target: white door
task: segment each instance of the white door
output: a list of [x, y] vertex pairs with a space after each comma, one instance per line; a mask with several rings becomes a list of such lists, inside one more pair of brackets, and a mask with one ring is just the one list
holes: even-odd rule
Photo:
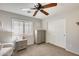
[[65, 32], [65, 20], [63, 19], [59, 19], [61, 20], [56, 20], [48, 22], [48, 39], [50, 40], [47, 40], [51, 43], [61, 47], [63, 48], [67, 47], [65, 45], [66, 41]]

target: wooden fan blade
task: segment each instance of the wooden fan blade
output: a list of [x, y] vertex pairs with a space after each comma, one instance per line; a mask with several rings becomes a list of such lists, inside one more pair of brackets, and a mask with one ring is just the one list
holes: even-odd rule
[[49, 15], [49, 13], [45, 12], [47, 11], [41, 10], [40, 11], [46, 15]]
[[36, 10], [33, 15], [34, 16], [37, 14], [38, 10]]
[[57, 5], [57, 3], [52, 3], [42, 6], [42, 8], [48, 8], [53, 7]]

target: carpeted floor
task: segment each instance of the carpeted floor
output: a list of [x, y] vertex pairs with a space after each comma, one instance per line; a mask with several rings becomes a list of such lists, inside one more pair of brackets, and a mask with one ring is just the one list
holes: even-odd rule
[[69, 52], [62, 48], [49, 44], [44, 43], [42, 44], [36, 45], [32, 45], [28, 47], [26, 47], [28, 48], [15, 53], [15, 56], [77, 56], [77, 55]]

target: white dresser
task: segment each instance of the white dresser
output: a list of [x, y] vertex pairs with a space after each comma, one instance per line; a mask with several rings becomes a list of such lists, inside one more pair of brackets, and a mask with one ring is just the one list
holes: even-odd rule
[[15, 48], [16, 52], [17, 51], [27, 48], [27, 40], [25, 39], [23, 40], [16, 41]]

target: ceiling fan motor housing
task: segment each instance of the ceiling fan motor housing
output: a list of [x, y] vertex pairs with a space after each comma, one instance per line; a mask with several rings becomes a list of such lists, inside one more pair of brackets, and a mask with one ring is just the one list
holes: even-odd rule
[[40, 10], [42, 6], [40, 5], [42, 4], [38, 3], [34, 5], [35, 8], [39, 10]]

